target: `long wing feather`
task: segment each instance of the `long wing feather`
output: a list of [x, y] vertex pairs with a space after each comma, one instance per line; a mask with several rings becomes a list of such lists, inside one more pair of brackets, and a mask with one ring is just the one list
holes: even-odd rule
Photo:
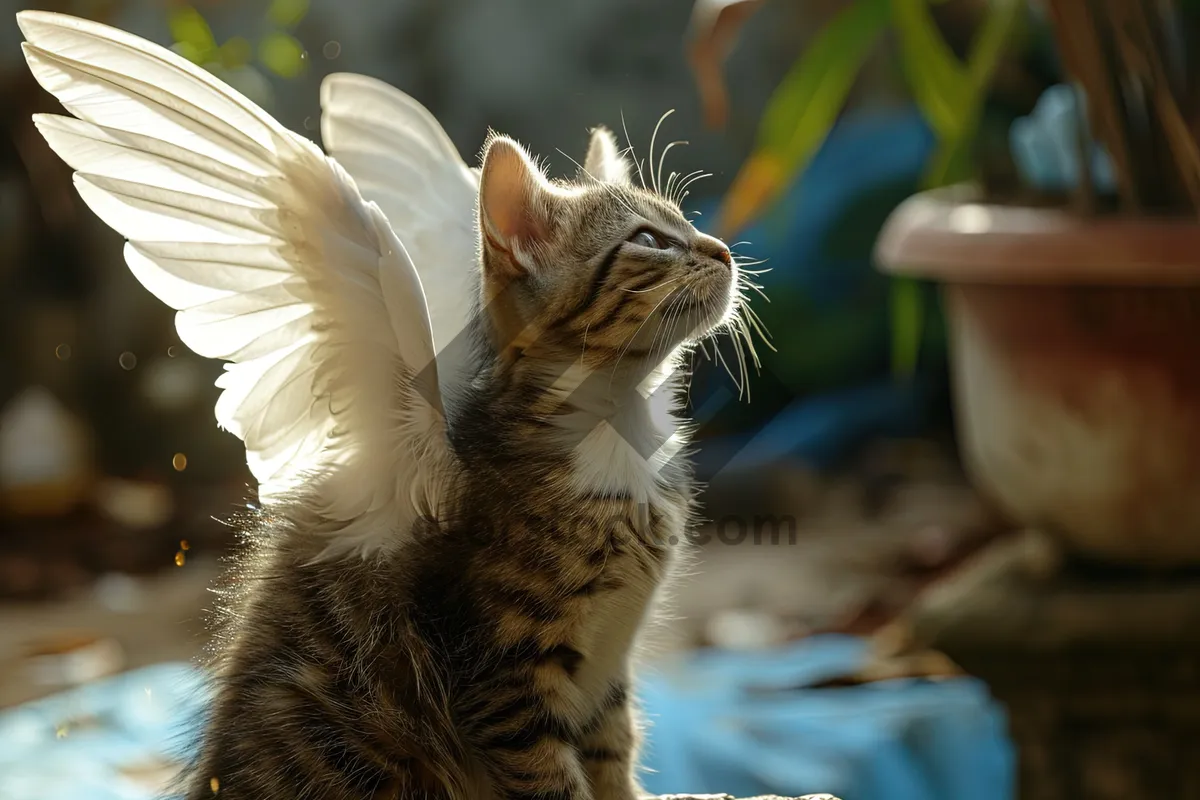
[[[367, 551], [394, 541], [419, 515], [437, 513], [439, 480], [450, 460], [438, 390], [433, 334], [421, 280], [408, 253], [378, 207], [363, 198], [350, 175], [308, 141], [287, 130], [243, 96], [168, 50], [106, 26], [50, 12], [19, 13], [27, 61], [35, 77], [77, 118], [41, 114], [35, 121], [51, 147], [75, 170], [75, 184], [83, 199], [102, 220], [127, 239], [125, 259], [140, 283], [175, 310], [179, 337], [198, 354], [231, 362], [217, 382], [223, 390], [215, 410], [219, 424], [243, 439], [264, 502], [302, 494], [341, 536], [333, 547]], [[403, 197], [399, 183], [390, 192]]]
[[460, 364], [462, 340], [457, 338], [466, 327], [470, 315], [477, 242], [475, 208], [478, 185], [478, 172], [468, 168], [436, 119], [415, 99], [383, 82], [361, 75], [341, 73], [328, 76], [321, 85], [322, 137], [326, 149], [353, 177], [366, 199], [377, 203], [417, 263], [433, 319], [434, 342], [442, 360], [444, 382]]

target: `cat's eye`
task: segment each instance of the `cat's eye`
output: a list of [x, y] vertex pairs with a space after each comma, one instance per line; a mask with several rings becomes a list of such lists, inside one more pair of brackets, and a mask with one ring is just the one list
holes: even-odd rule
[[653, 249], [661, 250], [669, 248], [669, 243], [649, 229], [644, 228], [639, 230], [629, 238], [629, 242], [638, 246]]

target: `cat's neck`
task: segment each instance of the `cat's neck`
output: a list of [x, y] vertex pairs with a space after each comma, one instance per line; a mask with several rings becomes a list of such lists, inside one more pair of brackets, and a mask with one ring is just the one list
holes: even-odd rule
[[562, 489], [579, 494], [619, 496], [639, 504], [658, 505], [665, 486], [677, 489], [687, 482], [687, 470], [682, 458], [690, 429], [681, 424], [677, 407], [684, 373], [678, 369], [679, 353], [652, 365], [627, 358], [615, 364], [589, 364], [576, 352], [525, 351], [520, 357], [507, 360], [480, 348], [478, 366], [470, 387], [452, 407], [461, 409], [450, 426], [461, 454], [485, 469], [499, 454], [505, 466], [495, 477], [505, 481], [513, 474], [512, 463], [527, 467], [556, 492]]
[[596, 421], [609, 420], [650, 407], [670, 397], [678, 386], [677, 359], [673, 356], [656, 363], [631, 358], [615, 364], [592, 364], [580, 357], [563, 356], [550, 358], [538, 357], [527, 358], [521, 379], [537, 388], [558, 405], [560, 414], [581, 413]]
[[630, 362], [616, 365], [588, 366], [583, 359], [553, 361], [536, 365], [534, 372], [554, 410], [548, 415], [558, 447], [569, 456], [572, 466], [571, 484], [580, 493], [622, 495], [641, 503], [652, 503], [657, 499], [665, 473], [673, 469], [687, 440], [687, 429], [678, 417], [679, 373], [675, 356], [656, 364]]

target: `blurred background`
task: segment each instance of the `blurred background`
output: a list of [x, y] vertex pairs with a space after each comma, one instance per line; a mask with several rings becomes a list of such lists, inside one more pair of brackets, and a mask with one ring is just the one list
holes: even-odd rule
[[14, 13], [30, 6], [101, 20], [170, 47], [231, 83], [293, 129], [319, 141], [318, 85], [332, 71], [364, 72], [409, 92], [433, 112], [470, 163], [490, 127], [517, 137], [565, 177], [598, 123], [619, 131], [642, 159], [661, 118], [657, 144], [686, 139], [667, 156], [664, 174], [709, 174], [692, 184], [684, 206], [762, 272], [753, 306], [770, 338], [756, 341], [762, 367], [742, 381], [716, 358], [698, 360], [690, 403], [700, 424], [698, 470], [708, 486], [694, 567], [681, 581], [645, 660], [640, 695], [650, 723], [645, 764], [649, 791], [940, 799], [1200, 797], [1200, 669], [1194, 565], [1200, 561], [1200, 389], [1197, 385], [1196, 211], [1199, 177], [1192, 4], [1021, 0], [370, 0], [73, 0], [0, 5], [0, 800], [152, 798], [176, 768], [187, 714], [205, 701], [198, 667], [212, 583], [236, 535], [222, 520], [256, 496], [239, 441], [214, 426], [219, 368], [179, 343], [171, 316], [124, 267], [119, 239], [77, 199], [67, 169], [36, 134], [29, 115], [60, 110], [25, 69]]

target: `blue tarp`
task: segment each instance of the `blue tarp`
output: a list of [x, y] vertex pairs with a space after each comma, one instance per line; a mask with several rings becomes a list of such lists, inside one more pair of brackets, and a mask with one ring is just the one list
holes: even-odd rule
[[188, 664], [164, 664], [126, 673], [0, 713], [0, 797], [4, 800], [158, 800], [155, 794], [135, 777], [137, 771], [179, 755], [186, 746], [196, 715], [207, 698], [201, 672]]
[[826, 791], [846, 800], [1008, 800], [1015, 798], [1015, 753], [1007, 735], [1005, 716], [981, 682], [966, 677], [938, 681], [906, 679], [835, 688], [808, 688], [817, 683], [849, 675], [862, 666], [867, 655], [862, 639], [821, 635], [770, 653], [705, 652], [644, 680], [639, 689], [650, 727], [644, 759], [646, 790], [653, 792], [730, 793], [741, 797], [768, 794], [790, 796]]
[[[772, 793], [790, 796], [823, 790], [850, 800], [1010, 800], [1014, 797], [1012, 749], [1005, 735], [1003, 716], [980, 683], [966, 678], [937, 682], [900, 680], [847, 688], [804, 688], [822, 680], [848, 674], [861, 664], [866, 652], [861, 640], [831, 636], [814, 638], [772, 653], [705, 653], [645, 676], [638, 693], [650, 725], [644, 761], [646, 789], [656, 792], [728, 792], [743, 796]], [[165, 664], [129, 673], [0, 713], [0, 797], [4, 800], [155, 800], [152, 792], [129, 773], [182, 752], [207, 697], [200, 672], [187, 664]]]

